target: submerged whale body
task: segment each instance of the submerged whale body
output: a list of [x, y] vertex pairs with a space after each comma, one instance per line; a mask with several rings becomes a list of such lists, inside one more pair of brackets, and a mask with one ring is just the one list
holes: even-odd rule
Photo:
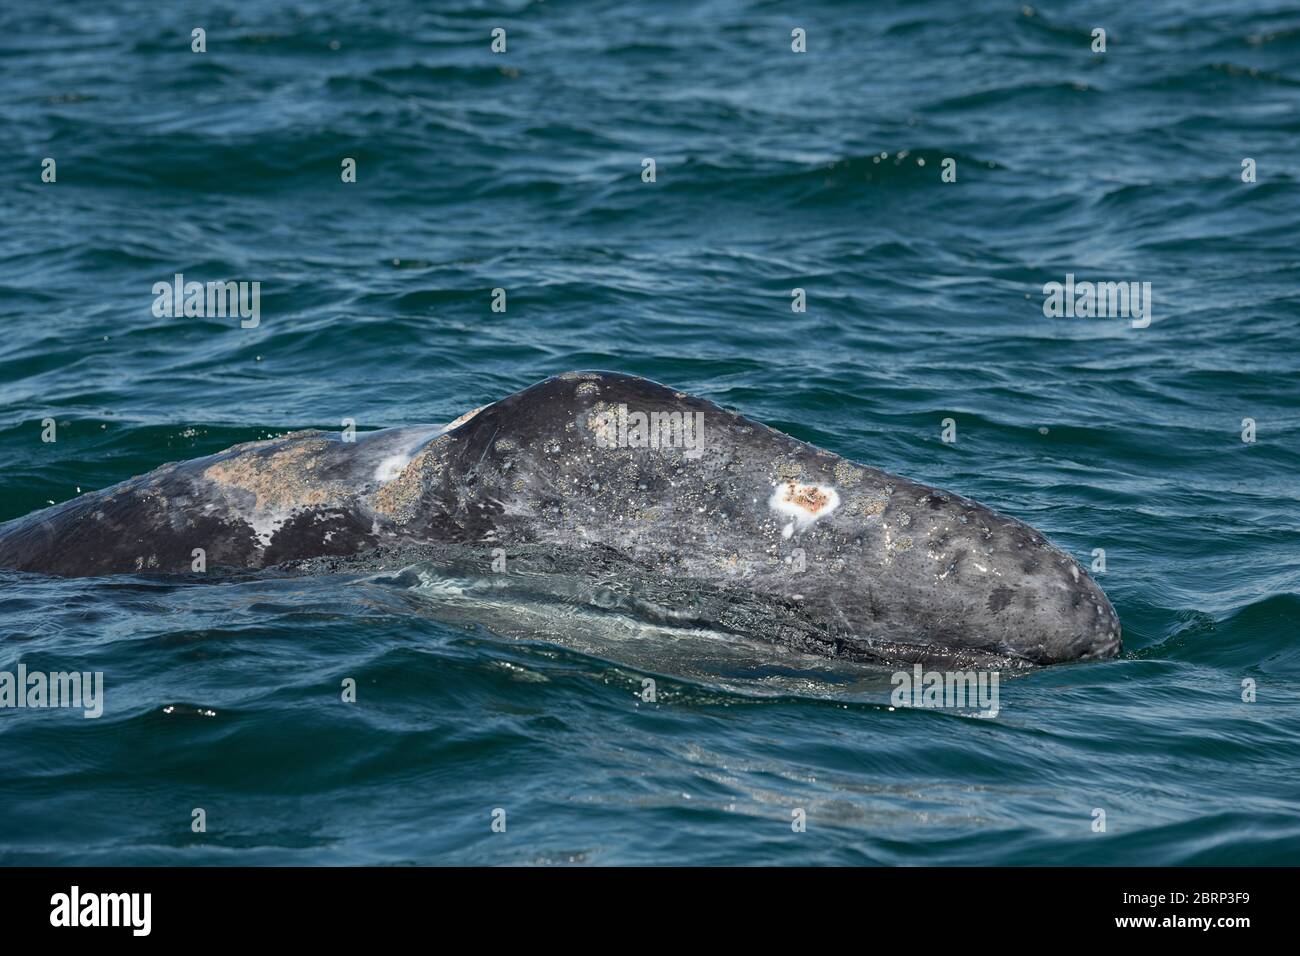
[[400, 427], [355, 435], [308, 431], [236, 446], [212, 456], [175, 464], [0, 525], [0, 568], [67, 576], [250, 571], [307, 574], [399, 567], [430, 556], [512, 574], [560, 569], [623, 589], [648, 614], [762, 638], [797, 651], [858, 661], [1012, 667], [1114, 657], [1120, 650], [1120, 623], [1106, 596], [1075, 561], [1026, 524], [958, 496], [843, 459], [713, 404], [641, 378], [606, 372], [573, 372], [553, 377], [443, 426]]

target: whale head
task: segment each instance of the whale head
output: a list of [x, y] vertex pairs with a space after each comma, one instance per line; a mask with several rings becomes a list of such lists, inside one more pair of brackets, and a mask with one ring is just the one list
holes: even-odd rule
[[432, 443], [420, 512], [430, 516], [429, 539], [595, 551], [628, 564], [639, 581], [658, 574], [691, 599], [672, 616], [772, 640], [799, 651], [871, 662], [933, 662], [967, 666], [1018, 667], [1114, 657], [1120, 650], [1120, 623], [1107, 597], [1076, 561], [1023, 522], [961, 497], [840, 457], [707, 401], [634, 376], [605, 372], [574, 372], [557, 376], [488, 406]]

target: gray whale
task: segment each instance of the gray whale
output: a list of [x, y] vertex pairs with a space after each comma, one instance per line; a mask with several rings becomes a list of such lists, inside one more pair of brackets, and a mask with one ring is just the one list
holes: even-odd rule
[[134, 573], [193, 574], [197, 552], [208, 576], [257, 571], [306, 575], [389, 567], [428, 557], [514, 573], [563, 569], [637, 593], [647, 612], [755, 635], [801, 652], [868, 662], [1014, 667], [1113, 657], [1121, 651], [1120, 622], [1104, 593], [1076, 562], [1028, 525], [964, 498], [847, 460], [708, 402], [638, 377], [606, 372], [572, 372], [555, 376], [442, 426], [402, 427], [357, 434], [351, 442], [338, 433], [310, 431], [240, 445], [208, 457], [175, 464], [0, 525], [0, 568], [64, 576]]

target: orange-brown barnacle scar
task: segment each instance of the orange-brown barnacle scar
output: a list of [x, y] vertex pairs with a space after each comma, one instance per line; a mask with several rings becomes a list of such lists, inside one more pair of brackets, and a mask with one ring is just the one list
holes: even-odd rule
[[806, 525], [833, 511], [839, 505], [839, 495], [833, 487], [813, 484], [802, 484], [792, 480], [775, 485], [773, 493], [769, 500], [769, 506], [780, 514], [793, 519], [798, 525]]
[[785, 494], [786, 500], [803, 508], [811, 514], [815, 515], [825, 507], [830, 499], [827, 493], [817, 486], [809, 485], [799, 485], [794, 482], [788, 482]]

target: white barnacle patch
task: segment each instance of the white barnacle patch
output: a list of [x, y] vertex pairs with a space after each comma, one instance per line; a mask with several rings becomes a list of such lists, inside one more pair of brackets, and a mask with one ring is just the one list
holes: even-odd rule
[[788, 481], [774, 485], [774, 490], [768, 502], [769, 506], [779, 514], [789, 519], [782, 531], [783, 538], [790, 539], [796, 530], [802, 531], [820, 518], [834, 511], [841, 501], [834, 487]]

